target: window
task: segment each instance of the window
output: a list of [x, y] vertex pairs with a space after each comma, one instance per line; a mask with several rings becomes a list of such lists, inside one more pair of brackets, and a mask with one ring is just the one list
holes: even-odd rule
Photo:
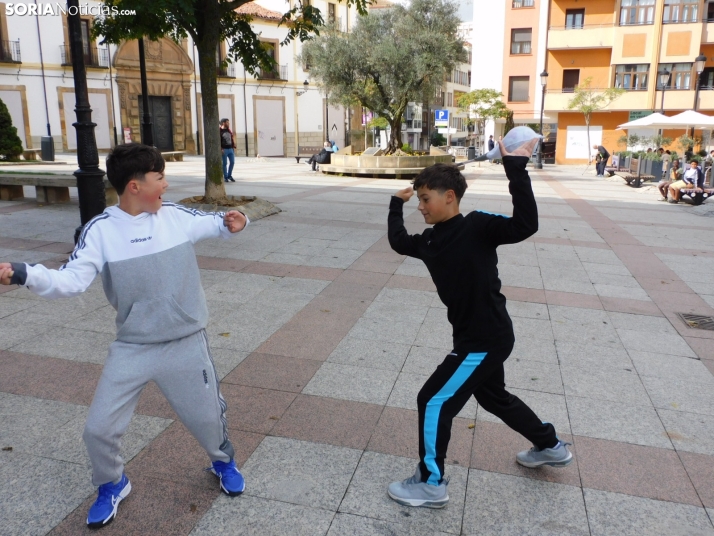
[[511, 33], [511, 55], [524, 54], [531, 54], [531, 43], [532, 29], [528, 28], [529, 29], [513, 29]]
[[566, 29], [582, 29], [584, 25], [584, 21], [585, 9], [566, 9]]
[[508, 98], [509, 102], [529, 102], [529, 77], [509, 77], [509, 91]]
[[647, 86], [649, 70], [649, 64], [629, 64], [625, 65], [616, 65], [615, 83], [615, 87], [630, 90], [646, 90]]
[[275, 60], [275, 64], [271, 70], [263, 69], [261, 68], [258, 73], [258, 78], [265, 79], [280, 79], [280, 74], [277, 63], [278, 62], [277, 51], [277, 41], [261, 41], [261, 45], [267, 52], [269, 56]]
[[565, 93], [570, 93], [574, 92], [574, 88], [578, 85], [579, 81], [579, 69], [567, 69], [563, 71], [562, 92]]
[[336, 5], [333, 3], [328, 3], [328, 23], [334, 23], [336, 19]]
[[699, 88], [706, 90], [714, 90], [714, 68], [710, 67], [704, 69], [699, 78]]
[[622, 0], [620, 12], [620, 25], [636, 25], [653, 24], [654, 20], [654, 16], [655, 0]]
[[534, 7], [534, 0], [512, 0], [512, 8], [515, 9], [523, 8]]
[[[670, 72], [669, 85], [666, 86], [666, 89], [681, 89], [688, 90], [690, 87], [692, 76], [693, 63], [680, 63], [676, 64], [660, 64], [658, 71], [662, 73], [665, 69]], [[657, 87], [658, 91], [662, 89], [662, 83], [658, 76]]]
[[697, 22], [698, 18], [698, 14], [699, 0], [665, 0], [663, 20], [664, 23], [676, 23]]
[[453, 95], [451, 92], [447, 92], [446, 97], [446, 106], [449, 107], [453, 107]]
[[462, 85], [466, 86], [470, 86], [470, 73], [464, 72], [465, 71], [454, 70], [449, 81]]
[[707, 22], [714, 22], [714, 1], [710, 1], [707, 5]]

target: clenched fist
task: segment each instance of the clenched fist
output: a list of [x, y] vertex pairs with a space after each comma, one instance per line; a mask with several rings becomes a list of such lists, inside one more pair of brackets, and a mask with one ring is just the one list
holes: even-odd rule
[[393, 194], [397, 197], [401, 199], [405, 202], [408, 202], [410, 198], [414, 195], [414, 191], [412, 186], [411, 185]]

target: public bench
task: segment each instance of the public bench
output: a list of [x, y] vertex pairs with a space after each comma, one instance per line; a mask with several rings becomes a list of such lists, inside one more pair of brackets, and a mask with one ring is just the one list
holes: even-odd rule
[[169, 152], [161, 152], [162, 155], [165, 161], [169, 161], [173, 162], [176, 161], [183, 162], [183, 157], [185, 153], [184, 151], [171, 151]]
[[611, 177], [618, 173], [627, 172], [629, 171], [629, 168], [619, 164], [621, 160], [618, 154], [613, 157], [612, 165], [604, 168], [607, 173], [609, 177]]
[[714, 188], [689, 188], [685, 189], [680, 189], [680, 196], [688, 196], [692, 200], [692, 204], [696, 206], [701, 205], [705, 200], [714, 195]]
[[[77, 178], [72, 175], [61, 176], [57, 175], [5, 174], [0, 174], [0, 200], [9, 201], [24, 197], [23, 186], [35, 186], [37, 203], [48, 204], [57, 204], [70, 202], [69, 187], [77, 187]], [[107, 206], [115, 205], [118, 201], [116, 191], [105, 176], [104, 180], [106, 202]]]
[[35, 161], [40, 160], [39, 156], [41, 155], [41, 149], [26, 149], [24, 150], [23, 151], [23, 158], [28, 161]]
[[297, 163], [299, 164], [301, 158], [309, 158], [315, 154], [319, 153], [322, 150], [323, 146], [298, 146], [298, 153], [295, 157]]
[[642, 159], [631, 158], [629, 167], [625, 175], [620, 175], [627, 183], [630, 187], [640, 188], [642, 181], [654, 180], [654, 175], [646, 175], [641, 173], [642, 166], [644, 163]]

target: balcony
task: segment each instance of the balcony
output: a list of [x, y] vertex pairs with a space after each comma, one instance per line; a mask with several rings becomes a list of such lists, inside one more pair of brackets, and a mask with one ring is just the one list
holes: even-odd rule
[[[83, 46], [84, 63], [85, 67], [104, 68], [109, 68], [109, 52], [107, 48], [103, 48]], [[61, 60], [61, 64], [64, 66], [72, 66], [72, 60], [70, 47], [65, 45], [60, 46]]]
[[0, 41], [0, 63], [21, 63], [20, 44], [19, 40], [15, 41]]
[[548, 48], [552, 50], [578, 49], [595, 48], [612, 48], [614, 41], [614, 27], [611, 23], [607, 25], [586, 25], [579, 27], [554, 26], [549, 28], [548, 43]]
[[702, 39], [702, 43], [714, 43], [714, 21], [703, 23]]
[[276, 66], [272, 69], [268, 70], [264, 69], [258, 69], [257, 74], [258, 79], [265, 80], [287, 80], [288, 64]]
[[217, 74], [218, 78], [229, 78], [233, 79], [236, 78], [236, 73], [235, 64], [230, 63], [226, 66], [220, 64], [216, 66]]
[[[607, 111], [622, 110], [641, 110], [650, 108], [647, 90], [640, 91], [628, 91], [609, 105], [605, 110]], [[548, 111], [568, 111], [568, 104], [574, 96], [572, 89], [548, 89], [546, 93], [544, 109]]]

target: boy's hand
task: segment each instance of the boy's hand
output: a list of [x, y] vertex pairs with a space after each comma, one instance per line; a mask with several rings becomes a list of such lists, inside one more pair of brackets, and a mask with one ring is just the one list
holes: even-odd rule
[[531, 140], [524, 143], [512, 152], [510, 153], [507, 152], [503, 143], [500, 139], [498, 142], [501, 154], [503, 157], [508, 156], [525, 156], [529, 158], [532, 156], [534, 149], [538, 143], [540, 139], [539, 138], [535, 138]]
[[404, 202], [408, 202], [411, 197], [413, 196], [414, 192], [413, 188], [411, 185], [395, 193], [394, 195], [399, 198], [403, 200]]
[[0, 263], [0, 284], [5, 285], [10, 285], [11, 278], [15, 274], [10, 263]]
[[231, 233], [236, 233], [241, 231], [245, 228], [247, 221], [246, 217], [242, 212], [235, 210], [227, 212], [224, 216], [224, 225], [228, 228]]

